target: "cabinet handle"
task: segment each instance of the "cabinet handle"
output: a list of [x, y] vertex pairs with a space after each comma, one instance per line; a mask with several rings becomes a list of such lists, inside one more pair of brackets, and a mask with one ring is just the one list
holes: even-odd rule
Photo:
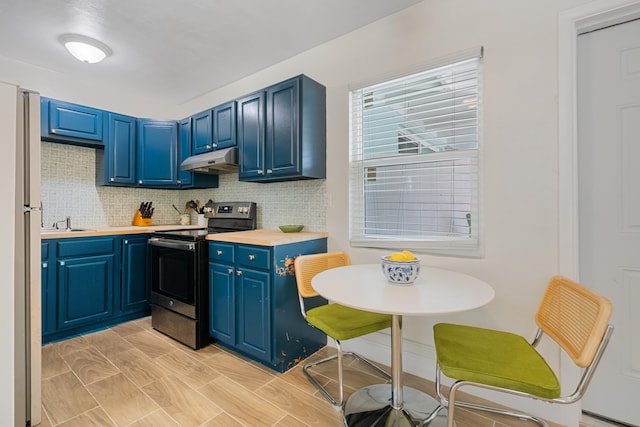
[[180, 185], [181, 184], [181, 180], [177, 180], [177, 184]]
[[51, 133], [54, 134], [56, 134], [57, 130], [55, 129], [51, 129]]
[[242, 275], [242, 271], [238, 270], [236, 273], [237, 276], [241, 276]]
[[48, 264], [47, 262], [43, 262], [42, 264], [42, 268], [48, 268]]
[[110, 180], [110, 182], [115, 182], [115, 178], [111, 177]]
[[233, 269], [229, 268], [228, 270], [228, 274], [232, 274], [233, 273]]
[[212, 144], [213, 149], [214, 148], [217, 148], [218, 146], [218, 144]]
[[65, 266], [65, 261], [60, 261], [59, 264], [61, 266]]
[[267, 174], [271, 174], [274, 172], [270, 169], [267, 169]]
[[128, 240], [124, 240], [124, 244], [127, 245], [129, 244]]
[[140, 184], [143, 184], [143, 182], [144, 181], [140, 180], [139, 179], [138, 184], [142, 185]]
[[249, 256], [248, 254], [248, 258], [250, 261], [254, 261], [255, 259], [255, 255], [251, 254]]
[[206, 149], [210, 149], [213, 147], [210, 145], [206, 145]]
[[219, 250], [217, 250], [216, 253], [219, 257], [220, 256], [223, 254], [223, 251]]
[[256, 172], [260, 175], [264, 175], [264, 174], [263, 170], [260, 169]]

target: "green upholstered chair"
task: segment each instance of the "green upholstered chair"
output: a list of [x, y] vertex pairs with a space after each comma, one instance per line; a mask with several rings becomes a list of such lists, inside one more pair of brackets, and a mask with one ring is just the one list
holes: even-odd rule
[[[568, 404], [578, 401], [584, 394], [611, 336], [614, 327], [608, 323], [613, 312], [610, 301], [593, 290], [561, 276], [555, 276], [550, 281], [535, 316], [538, 331], [532, 343], [517, 334], [468, 326], [442, 323], [434, 325], [434, 339], [437, 359], [436, 372], [436, 392], [443, 406], [448, 408], [448, 426], [453, 427], [456, 405], [530, 420], [542, 426], [548, 426], [543, 420], [531, 415], [457, 400], [457, 393], [463, 386], [478, 387], [553, 403]], [[562, 394], [557, 376], [535, 348], [543, 336], [547, 335], [559, 345], [582, 371], [581, 377], [574, 391], [568, 395]], [[442, 374], [455, 381], [447, 393], [442, 385]]]
[[[333, 303], [326, 304], [307, 309], [304, 302], [319, 295], [311, 285], [311, 279], [317, 274], [325, 270], [350, 264], [350, 257], [344, 252], [327, 253], [308, 255], [302, 255], [295, 258], [294, 265], [301, 311], [304, 318], [309, 324], [323, 332], [336, 342], [337, 354], [319, 360], [306, 363], [303, 367], [303, 371], [307, 377], [334, 406], [342, 406], [344, 400], [343, 379], [343, 355], [350, 355], [357, 358], [384, 376], [390, 378], [389, 374], [358, 354], [351, 352], [342, 352], [341, 341], [358, 337], [391, 327], [391, 315], [373, 313], [347, 307]], [[310, 368], [337, 358], [337, 364], [339, 388], [339, 395], [336, 400], [309, 372]]]

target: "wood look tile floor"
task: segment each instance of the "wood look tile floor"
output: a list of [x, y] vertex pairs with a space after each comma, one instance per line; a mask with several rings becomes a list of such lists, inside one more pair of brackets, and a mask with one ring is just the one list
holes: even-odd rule
[[[298, 365], [283, 375], [216, 345], [195, 351], [153, 330], [148, 317], [101, 331], [46, 345], [42, 350], [42, 427], [130, 426], [134, 427], [193, 426], [212, 427], [257, 426], [343, 426], [342, 417], [309, 382]], [[345, 362], [346, 396], [362, 386], [385, 382], [356, 360], [347, 358]], [[459, 410], [456, 419], [457, 427], [528, 427], [527, 423]], [[325, 385], [332, 393], [337, 390], [335, 365], [316, 369]], [[411, 375], [405, 375], [405, 384], [433, 395], [433, 383]], [[312, 357], [322, 357], [335, 350], [326, 347]]]

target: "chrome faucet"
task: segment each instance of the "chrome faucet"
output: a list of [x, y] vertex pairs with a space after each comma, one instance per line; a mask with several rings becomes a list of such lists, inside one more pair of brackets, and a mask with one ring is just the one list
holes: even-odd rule
[[57, 229], [61, 229], [60, 228], [59, 224], [65, 222], [66, 222], [66, 230], [71, 230], [71, 216], [67, 216], [65, 220], [63, 220], [57, 221], [53, 223], [53, 228]]

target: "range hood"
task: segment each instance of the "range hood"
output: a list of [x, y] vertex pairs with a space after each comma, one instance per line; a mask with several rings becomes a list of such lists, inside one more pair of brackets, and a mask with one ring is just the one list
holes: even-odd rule
[[180, 166], [181, 170], [201, 173], [214, 174], [232, 173], [238, 171], [238, 151], [236, 147], [231, 147], [224, 149], [218, 150], [196, 155], [189, 157], [182, 162]]

